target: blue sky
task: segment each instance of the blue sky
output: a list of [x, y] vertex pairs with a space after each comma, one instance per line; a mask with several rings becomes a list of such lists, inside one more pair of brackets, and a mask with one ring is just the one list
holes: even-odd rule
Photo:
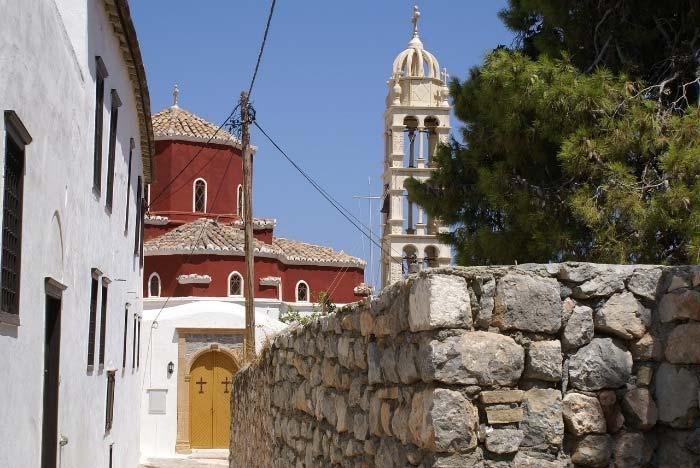
[[[382, 164], [382, 117], [392, 61], [410, 40], [413, 2], [394, 0], [358, 0], [351, 2], [320, 0], [278, 0], [263, 61], [252, 97], [259, 124], [332, 195], [368, 224], [368, 205], [359, 205], [352, 195], [367, 194], [369, 176], [374, 194], [382, 190], [379, 181]], [[130, 2], [147, 73], [153, 112], [170, 105], [173, 83], [180, 83], [180, 106], [220, 125], [250, 81], [270, 2], [266, 0], [210, 0], [195, 2], [180, 0], [151, 0]], [[258, 217], [275, 217], [278, 221], [275, 235], [331, 246], [367, 259], [369, 243], [286, 162], [255, 128], [251, 140], [259, 148], [254, 164], [254, 214]], [[433, 0], [421, 2], [420, 36], [427, 50], [431, 51], [452, 76], [464, 78], [469, 68], [480, 63], [485, 53], [500, 44], [510, 45], [513, 36], [496, 17], [506, 0]], [[375, 204], [374, 229], [378, 230], [378, 208]], [[460, 124], [453, 118], [453, 128]]]

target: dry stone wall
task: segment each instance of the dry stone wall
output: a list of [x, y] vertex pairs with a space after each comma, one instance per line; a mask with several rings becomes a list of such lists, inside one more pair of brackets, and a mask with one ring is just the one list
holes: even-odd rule
[[700, 267], [627, 266], [568, 263], [560, 264], [440, 269], [422, 273], [389, 287], [374, 301], [352, 305], [304, 326], [295, 326], [275, 337], [256, 363], [238, 374], [233, 385], [231, 466], [292, 467], [360, 466], [373, 467], [647, 467], [700, 467]]

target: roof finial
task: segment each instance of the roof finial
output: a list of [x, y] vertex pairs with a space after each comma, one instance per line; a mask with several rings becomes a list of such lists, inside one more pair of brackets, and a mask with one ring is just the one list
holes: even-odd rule
[[179, 95], [180, 93], [178, 84], [175, 84], [174, 87], [172, 94], [173, 98], [173, 103], [172, 107], [179, 107], [178, 104]]
[[421, 14], [418, 6], [416, 5], [415, 4], [412, 18], [413, 28], [413, 38], [418, 38], [419, 35], [418, 30], [418, 22]]

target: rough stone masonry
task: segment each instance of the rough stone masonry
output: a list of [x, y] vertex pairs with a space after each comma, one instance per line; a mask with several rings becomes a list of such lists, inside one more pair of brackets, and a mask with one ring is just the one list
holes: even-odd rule
[[273, 338], [256, 363], [237, 374], [233, 388], [231, 467], [504, 467], [700, 467], [700, 267], [625, 266], [569, 263], [559, 264], [439, 269], [413, 276], [384, 290], [377, 299], [343, 308], [308, 325], [294, 327]]

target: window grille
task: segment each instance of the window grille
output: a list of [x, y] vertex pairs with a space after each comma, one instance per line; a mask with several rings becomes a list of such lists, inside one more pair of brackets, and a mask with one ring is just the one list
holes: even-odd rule
[[158, 275], [155, 273], [151, 275], [149, 282], [149, 297], [160, 297], [161, 290], [160, 279]]
[[94, 268], [92, 273], [91, 288], [90, 306], [89, 315], [88, 349], [88, 367], [94, 366], [95, 348], [96, 322], [97, 304], [97, 299], [99, 288], [99, 273]]
[[126, 204], [125, 227], [125, 235], [128, 233], [130, 206], [131, 177], [132, 173], [132, 167], [133, 151], [135, 147], [135, 142], [132, 137], [130, 140], [130, 145], [128, 165], [127, 183], [126, 188], [127, 193]]
[[304, 282], [300, 282], [297, 286], [297, 301], [300, 302], [308, 302], [309, 300], [309, 289], [308, 285]]
[[128, 324], [129, 312], [129, 304], [125, 304], [124, 319], [123, 342], [123, 351], [122, 368], [124, 369], [126, 368], [127, 350], [127, 344], [128, 328], [129, 322]]
[[1, 276], [2, 288], [1, 310], [5, 313], [17, 316], [19, 312], [19, 299], [21, 248], [22, 215], [23, 195], [24, 149], [8, 135], [6, 140], [3, 207]]
[[105, 65], [100, 56], [96, 58], [96, 90], [95, 113], [94, 146], [93, 177], [93, 190], [99, 194], [101, 187], [102, 150], [103, 113], [104, 101], [104, 80], [108, 75]]
[[113, 424], [115, 383], [115, 371], [107, 371], [107, 384], [106, 407], [106, 414], [105, 431], [108, 432], [112, 429]]
[[229, 296], [243, 296], [243, 280], [241, 275], [235, 272], [230, 275], [229, 282]]
[[136, 366], [136, 356], [137, 352], [136, 348], [137, 344], [137, 314], [134, 314], [133, 319], [133, 331], [132, 354], [132, 370], [134, 370]]
[[243, 189], [242, 185], [239, 185], [237, 191], [237, 214], [239, 218], [242, 218], [244, 209], [243, 208]]
[[135, 219], [135, 231], [134, 256], [139, 255], [140, 251], [141, 230], [141, 226], [142, 214], [141, 215], [142, 205], [141, 201], [142, 195], [142, 180], [141, 176], [138, 176], [137, 183]]
[[106, 208], [111, 211], [113, 205], [114, 185], [115, 159], [118, 119], [118, 110], [121, 104], [121, 102], [116, 90], [112, 89], [111, 92], [110, 130], [109, 136], [108, 161], [106, 196]]
[[104, 366], [105, 358], [106, 332], [107, 310], [108, 284], [103, 277], [101, 304], [100, 334], [100, 343], [99, 364]]
[[137, 337], [136, 335], [137, 343], [136, 368], [140, 368], [140, 354], [141, 332], [141, 318], [139, 317], [137, 321]]
[[204, 213], [206, 210], [206, 183], [203, 179], [199, 179], [195, 181], [194, 188], [194, 212]]

